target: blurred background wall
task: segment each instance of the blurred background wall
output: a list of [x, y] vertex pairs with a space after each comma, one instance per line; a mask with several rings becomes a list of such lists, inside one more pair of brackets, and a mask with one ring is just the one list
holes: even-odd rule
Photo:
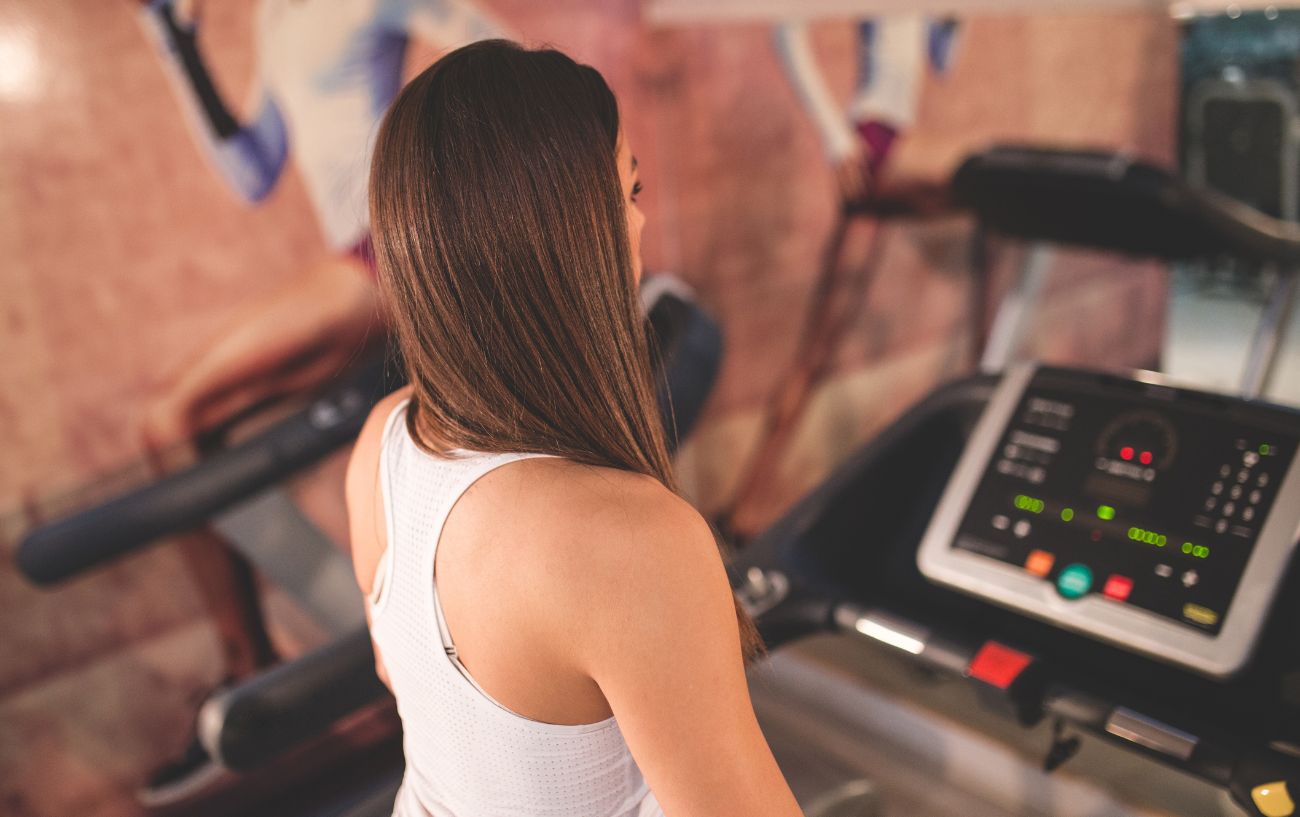
[[[0, 306], [0, 504], [12, 532], [29, 516], [143, 459], [140, 429], [148, 406], [231, 317], [328, 254], [294, 164], [255, 209], [233, 197], [206, 164], [189, 133], [132, 1], [10, 0], [0, 10]], [[757, 430], [760, 408], [793, 353], [801, 315], [837, 205], [834, 183], [817, 139], [774, 55], [770, 26], [758, 23], [651, 27], [637, 2], [481, 0], [478, 4], [528, 44], [550, 43], [601, 70], [617, 92], [645, 185], [644, 265], [684, 277], [722, 324], [728, 346], [721, 380], [701, 425], [678, 458], [686, 490], [706, 512], [726, 503]], [[174, 550], [162, 546], [50, 591], [35, 590], [0, 560], [0, 813], [8, 815], [122, 815], [139, 813], [130, 793], [147, 772], [185, 743], [196, 704], [224, 672], [213, 629]], [[1174, 160], [1177, 39], [1167, 14], [1114, 14], [971, 18], [947, 75], [926, 79], [917, 125], [899, 142], [891, 173], [942, 178], [968, 152], [1005, 139], [1123, 148], [1167, 164]], [[964, 372], [968, 221], [956, 218], [898, 228], [866, 302], [752, 522], [769, 522], [846, 454], [937, 381]], [[1038, 320], [1034, 352], [1051, 360], [1142, 366], [1158, 359], [1163, 324], [1165, 277], [1160, 269], [1062, 254]], [[218, 87], [239, 101], [254, 79], [254, 1], [230, 0], [203, 7], [203, 46]], [[848, 96], [855, 71], [853, 24], [828, 20], [812, 26], [813, 43], [833, 94]], [[311, 515], [342, 540], [342, 455], [327, 462], [292, 489]], [[290, 656], [318, 642], [322, 633], [269, 582], [264, 589], [277, 647]], [[408, 55], [407, 75], [427, 65], [437, 52], [418, 46]], [[1015, 257], [998, 265], [1004, 281]]]

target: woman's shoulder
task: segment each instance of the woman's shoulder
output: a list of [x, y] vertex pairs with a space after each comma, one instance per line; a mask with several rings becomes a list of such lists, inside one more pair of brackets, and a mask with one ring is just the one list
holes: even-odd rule
[[533, 517], [526, 524], [534, 524], [541, 518], [562, 543], [581, 543], [592, 538], [608, 538], [612, 542], [631, 542], [664, 533], [692, 533], [708, 535], [707, 524], [693, 506], [654, 477], [620, 469], [588, 465], [556, 457], [538, 457], [524, 460], [501, 472], [487, 488], [512, 509], [521, 521]]
[[493, 540], [509, 545], [493, 549], [508, 561], [498, 567], [531, 587], [518, 589], [531, 595], [538, 577], [547, 576], [549, 601], [571, 608], [572, 594], [587, 597], [614, 582], [624, 587], [650, 578], [668, 563], [680, 565], [720, 559], [712, 534], [703, 517], [689, 503], [649, 475], [549, 458], [529, 458], [493, 472], [467, 491], [460, 501], [461, 521], [490, 532]]
[[505, 560], [489, 572], [508, 582], [520, 582], [515, 591], [546, 609], [568, 611], [580, 618], [624, 606], [626, 599], [659, 595], [665, 585], [687, 590], [686, 585], [715, 581], [721, 576], [721, 557], [709, 525], [693, 506], [652, 477], [611, 468], [594, 467], [556, 458], [535, 458], [516, 463], [489, 476], [476, 499], [470, 491], [462, 500], [485, 529], [490, 519], [496, 541], [508, 544], [497, 551]]

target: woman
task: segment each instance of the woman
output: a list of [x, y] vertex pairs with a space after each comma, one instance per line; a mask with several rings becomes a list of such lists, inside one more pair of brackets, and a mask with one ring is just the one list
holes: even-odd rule
[[366, 595], [378, 670], [395, 694], [404, 727], [407, 771], [396, 805], [397, 815], [798, 815], [799, 809], [755, 721], [743, 665], [761, 649], [756, 631], [732, 598], [716, 543], [701, 515], [676, 496], [648, 373], [647, 349], [635, 300], [641, 226], [635, 160], [619, 126], [616, 101], [598, 73], [553, 50], [528, 51], [499, 39], [463, 47], [437, 62], [401, 91], [381, 127], [372, 161], [371, 222], [380, 279], [412, 384], [379, 404], [362, 433], [349, 467], [347, 496], [357, 578]]

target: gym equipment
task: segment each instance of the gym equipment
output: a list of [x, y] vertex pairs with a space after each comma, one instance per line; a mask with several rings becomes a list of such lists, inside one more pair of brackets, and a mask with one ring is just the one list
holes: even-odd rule
[[[401, 385], [401, 365], [383, 358], [366, 361], [289, 416], [227, 448], [217, 450], [192, 467], [110, 501], [30, 531], [18, 547], [19, 570], [38, 585], [52, 586], [208, 520], [256, 567], [287, 590], [336, 639], [323, 647], [216, 692], [199, 708], [198, 737], [212, 758], [232, 771], [255, 771], [321, 737], [341, 718], [391, 699], [374, 672], [374, 656], [349, 558], [300, 515], [294, 505], [274, 487], [354, 439], [375, 402]], [[672, 450], [697, 422], [718, 373], [723, 349], [720, 330], [681, 281], [664, 274], [645, 276], [640, 295], [650, 337], [660, 411]], [[330, 790], [324, 813], [343, 815], [386, 814], [401, 777], [387, 770], [377, 776], [369, 769], [356, 790]], [[354, 811], [339, 804], [356, 803]]]
[[[1055, 770], [1079, 750], [1084, 732], [1230, 791], [1237, 803], [1255, 815], [1291, 815], [1300, 782], [1300, 578], [1294, 556], [1300, 531], [1300, 412], [1245, 398], [1184, 389], [1153, 373], [1111, 374], [1025, 364], [1000, 374], [987, 371], [940, 386], [864, 447], [741, 553], [732, 570], [733, 584], [772, 647], [820, 633], [848, 633], [867, 639], [932, 674], [960, 680], [983, 702], [1024, 726], [1056, 724], [1043, 767]], [[1209, 191], [1195, 190], [1161, 169], [1117, 155], [1006, 147], [970, 158], [955, 175], [954, 190], [990, 230], [1013, 236], [1171, 259], [1235, 257], [1268, 261], [1293, 274], [1300, 260], [1300, 231]], [[1266, 336], [1254, 345], [1259, 369], [1267, 372], [1271, 347]]]
[[18, 551], [18, 565], [28, 578], [40, 585], [53, 585], [205, 520], [302, 470], [354, 438], [377, 400], [402, 384], [393, 367], [381, 359], [368, 362], [317, 397], [305, 408], [242, 443], [209, 456], [199, 464], [106, 503], [36, 529], [25, 536]]
[[1000, 306], [981, 361], [981, 370], [998, 372], [1012, 360], [1037, 292], [1042, 286], [1051, 255], [1050, 244], [1062, 244], [1174, 261], [1230, 259], [1277, 266], [1281, 272], [1251, 343], [1239, 388], [1245, 397], [1259, 396], [1272, 378], [1279, 336], [1294, 298], [1295, 270], [1300, 261], [1300, 225], [1276, 220], [1213, 190], [1190, 186], [1165, 170], [1122, 154], [1090, 151], [1059, 151], [1005, 145], [966, 160], [953, 179], [959, 197], [973, 207], [984, 230], [1031, 242], [1030, 250], [1014, 284]]

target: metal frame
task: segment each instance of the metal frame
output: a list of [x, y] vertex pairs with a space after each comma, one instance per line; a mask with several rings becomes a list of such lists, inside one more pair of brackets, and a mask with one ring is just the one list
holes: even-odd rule
[[1277, 274], [1263, 309], [1248, 351], [1240, 385], [1240, 394], [1247, 399], [1256, 399], [1264, 393], [1271, 382], [1279, 350], [1283, 342], [1295, 300], [1297, 271], [1285, 270]]
[[1037, 242], [1029, 245], [1015, 280], [1002, 299], [980, 356], [979, 367], [981, 371], [994, 373], [1007, 370], [1015, 358], [1031, 325], [1034, 312], [1046, 283], [1054, 255], [1054, 249], [1050, 244]]

